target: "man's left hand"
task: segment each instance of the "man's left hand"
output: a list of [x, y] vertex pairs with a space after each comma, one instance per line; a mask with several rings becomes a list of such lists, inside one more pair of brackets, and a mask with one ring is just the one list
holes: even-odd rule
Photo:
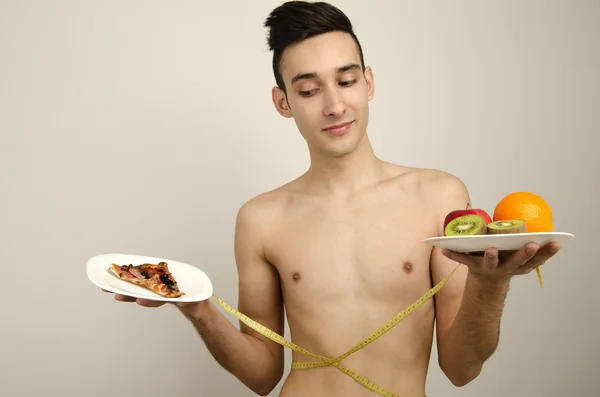
[[552, 242], [540, 247], [534, 243], [529, 243], [517, 251], [498, 251], [496, 248], [490, 247], [481, 255], [465, 254], [445, 249], [441, 252], [450, 259], [467, 266], [472, 275], [483, 281], [495, 282], [509, 279], [515, 275], [521, 275], [530, 273], [534, 269], [543, 265], [561, 249], [561, 244], [557, 242]]

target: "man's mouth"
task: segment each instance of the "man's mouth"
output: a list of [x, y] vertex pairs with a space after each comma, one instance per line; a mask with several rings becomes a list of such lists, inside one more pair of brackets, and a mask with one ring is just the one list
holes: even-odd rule
[[349, 122], [348, 122], [335, 125], [324, 129], [324, 131], [330, 134], [335, 135], [340, 135], [348, 131], [351, 126], [353, 122], [353, 121]]

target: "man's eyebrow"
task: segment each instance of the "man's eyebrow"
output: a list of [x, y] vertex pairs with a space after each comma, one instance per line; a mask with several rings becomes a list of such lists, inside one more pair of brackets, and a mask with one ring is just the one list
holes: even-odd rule
[[[291, 81], [292, 85], [301, 80], [308, 79], [313, 79], [317, 77], [317, 73], [313, 72], [309, 72], [311, 73], [300, 73], [293, 77]], [[354, 63], [350, 63], [340, 67], [336, 69], [337, 74], [346, 72], [350, 70], [356, 69], [360, 69], [361, 68], [359, 64]]]
[[350, 70], [357, 69], [361, 69], [360, 65], [359, 65], [355, 63], [351, 63], [346, 65], [345, 65], [337, 69], [337, 73], [343, 73]]
[[313, 79], [317, 77], [317, 74], [313, 72], [311, 73], [300, 73], [293, 77], [291, 81], [291, 83], [292, 85], [301, 80], [309, 79]]

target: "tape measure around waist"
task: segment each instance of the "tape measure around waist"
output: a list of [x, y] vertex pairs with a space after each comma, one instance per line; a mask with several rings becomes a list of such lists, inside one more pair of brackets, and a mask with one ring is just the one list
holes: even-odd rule
[[215, 301], [228, 312], [236, 317], [243, 323], [261, 334], [277, 343], [294, 351], [316, 359], [316, 362], [296, 362], [292, 363], [292, 369], [299, 370], [305, 370], [311, 368], [319, 368], [329, 366], [333, 366], [352, 378], [360, 384], [370, 390], [384, 397], [400, 397], [349, 369], [339, 364], [339, 362], [373, 342], [389, 331], [416, 309], [433, 297], [447, 282], [453, 275], [459, 266], [458, 266], [448, 274], [448, 275], [411, 305], [395, 316], [388, 322], [379, 328], [365, 339], [340, 356], [333, 358], [329, 358], [314, 354], [288, 340], [280, 335], [236, 310], [214, 294], [212, 296]]

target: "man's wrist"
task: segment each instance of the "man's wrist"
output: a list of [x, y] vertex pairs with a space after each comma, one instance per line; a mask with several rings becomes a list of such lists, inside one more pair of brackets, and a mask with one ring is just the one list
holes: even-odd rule
[[507, 293], [510, 283], [511, 277], [506, 275], [502, 276], [497, 276], [483, 275], [479, 274], [469, 271], [468, 278], [470, 282], [480, 293], [484, 295], [488, 294]]
[[198, 326], [205, 327], [210, 323], [213, 313], [213, 307], [209, 299], [201, 301], [192, 303], [186, 303], [179, 306], [180, 311], [193, 323]]

